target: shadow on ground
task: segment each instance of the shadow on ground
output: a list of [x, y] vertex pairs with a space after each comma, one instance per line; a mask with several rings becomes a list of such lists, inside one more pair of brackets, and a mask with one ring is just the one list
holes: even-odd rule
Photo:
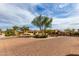
[[65, 55], [68, 56], [79, 56], [79, 54], [67, 54], [69, 55]]

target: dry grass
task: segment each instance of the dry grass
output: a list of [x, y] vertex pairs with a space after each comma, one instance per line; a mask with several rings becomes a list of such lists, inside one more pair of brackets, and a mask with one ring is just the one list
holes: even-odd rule
[[60, 37], [55, 37], [44, 39], [46, 38], [42, 39], [44, 38], [40, 39], [39, 37], [39, 39], [31, 38], [15, 38], [1, 39], [0, 42], [0, 55], [9, 55], [24, 56], [32, 56], [30, 55], [34, 56], [38, 56], [37, 55], [39, 56], [44, 55], [42, 56], [46, 56], [59, 55], [57, 56], [61, 55], [74, 54], [79, 54], [79, 37], [72, 37], [62, 36], [58, 36]]

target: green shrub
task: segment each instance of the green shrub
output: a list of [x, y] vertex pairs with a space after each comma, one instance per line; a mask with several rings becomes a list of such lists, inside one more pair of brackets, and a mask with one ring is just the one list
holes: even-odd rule
[[76, 32], [72, 35], [76, 36], [79, 36], [79, 32]]
[[5, 32], [5, 36], [11, 36], [15, 35], [15, 34], [12, 29], [7, 29]]

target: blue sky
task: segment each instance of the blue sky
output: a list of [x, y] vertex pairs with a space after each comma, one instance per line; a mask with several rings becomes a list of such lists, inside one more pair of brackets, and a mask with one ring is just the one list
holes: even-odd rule
[[38, 29], [36, 27], [31, 24], [31, 22], [33, 19], [35, 17], [41, 14], [49, 17], [53, 18], [52, 27], [52, 29], [60, 29], [60, 30], [68, 28], [72, 29], [73, 28], [78, 29], [79, 27], [79, 4], [75, 3], [12, 3], [14, 4], [10, 3], [3, 3], [5, 4], [0, 4], [0, 28], [4, 29], [9, 28], [10, 28], [15, 25], [22, 26], [23, 25], [27, 25], [32, 29]]

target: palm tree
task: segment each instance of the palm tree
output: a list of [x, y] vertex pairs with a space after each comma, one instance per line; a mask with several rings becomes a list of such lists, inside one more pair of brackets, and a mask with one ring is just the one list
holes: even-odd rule
[[41, 32], [42, 31], [45, 33], [44, 31], [48, 28], [50, 28], [52, 25], [52, 21], [53, 19], [46, 16], [44, 16], [40, 15], [40, 16], [35, 17], [32, 22], [32, 24], [39, 28]]

